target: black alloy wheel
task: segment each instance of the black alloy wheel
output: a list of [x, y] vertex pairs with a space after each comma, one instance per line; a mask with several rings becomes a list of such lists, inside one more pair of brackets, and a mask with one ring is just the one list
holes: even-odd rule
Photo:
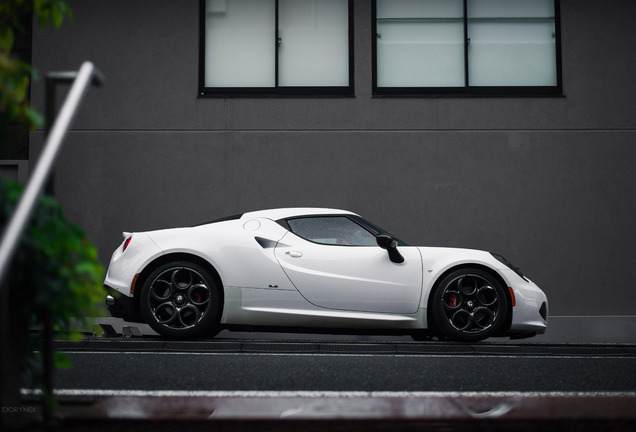
[[162, 336], [173, 339], [191, 339], [205, 336], [213, 333], [218, 324], [221, 308], [221, 301], [220, 288], [208, 270], [196, 264], [183, 261], [164, 264], [151, 273], [144, 283], [141, 293], [141, 310], [143, 316], [150, 327]]
[[500, 331], [505, 322], [508, 311], [508, 300], [504, 289], [499, 281], [487, 272], [480, 269], [460, 269], [448, 274], [439, 281], [434, 289], [431, 305], [431, 311], [435, 327], [444, 336], [452, 340], [473, 342], [497, 335]]

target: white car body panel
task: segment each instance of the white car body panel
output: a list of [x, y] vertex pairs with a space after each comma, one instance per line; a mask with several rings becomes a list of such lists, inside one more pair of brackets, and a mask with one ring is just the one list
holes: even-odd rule
[[134, 242], [131, 241], [125, 254], [123, 250], [123, 243], [113, 252], [108, 270], [106, 276], [104, 284], [114, 289], [127, 296], [131, 296], [131, 285], [136, 274], [142, 269], [164, 252], [155, 244], [147, 233], [134, 233]]
[[[310, 208], [293, 208], [258, 211], [243, 214], [240, 218], [193, 227], [168, 229], [132, 234], [132, 240], [124, 253], [122, 244], [113, 254], [104, 284], [129, 298], [136, 277], [153, 261], [174, 254], [197, 256], [215, 269], [222, 284], [224, 302], [220, 322], [224, 325], [412, 329], [428, 328], [427, 308], [430, 294], [439, 278], [449, 270], [464, 265], [484, 267], [497, 273], [506, 286], [512, 289], [516, 304], [512, 311], [510, 332], [544, 333], [548, 322], [538, 312], [543, 303], [547, 311], [547, 297], [535, 284], [520, 276], [488, 252], [466, 249], [401, 246], [397, 248], [405, 258], [404, 264], [390, 262], [386, 251], [377, 246], [338, 246], [313, 243], [290, 232], [276, 221], [297, 216], [312, 215], [356, 215], [348, 211]], [[141, 291], [140, 285], [134, 294]]]
[[[178, 253], [193, 253], [209, 261], [218, 272], [224, 285], [254, 288], [267, 288], [271, 285], [278, 285], [277, 289], [288, 290], [295, 290], [278, 264], [273, 253], [273, 248], [261, 248], [254, 238], [262, 235], [265, 239], [275, 242], [288, 231], [273, 221], [266, 219], [259, 220], [260, 227], [256, 230], [246, 230], [243, 225], [252, 226], [249, 222], [255, 219], [222, 222], [208, 226], [156, 231], [149, 234], [165, 254]], [[188, 244], [188, 248], [184, 248], [183, 244]]]
[[[490, 253], [478, 250], [453, 248], [431, 247], [419, 247], [422, 258], [422, 262], [424, 273], [423, 299], [427, 299], [437, 279], [449, 269], [462, 265], [479, 265], [496, 270], [503, 277], [499, 270], [504, 265], [496, 260]], [[510, 282], [505, 278], [503, 278], [507, 285], [510, 286]], [[420, 306], [425, 307], [425, 305]]]
[[388, 314], [327, 309], [311, 304], [297, 291], [284, 291], [269, 289], [255, 289], [235, 287], [226, 287], [225, 308], [221, 320], [221, 324], [236, 325], [286, 327], [306, 328], [316, 327], [317, 319], [325, 327], [348, 329], [380, 329], [384, 328], [399, 329], [421, 329], [425, 322], [425, 310], [421, 310], [412, 315]]
[[257, 219], [269, 219], [274, 221], [297, 216], [310, 215], [357, 215], [354, 213], [349, 211], [336, 209], [304, 207], [306, 208], [285, 208], [262, 210], [250, 212], [243, 214], [241, 218], [242, 220]]
[[411, 314], [417, 312], [420, 302], [422, 282], [422, 266], [420, 254], [417, 248], [407, 247], [399, 249], [406, 259], [404, 263], [396, 264], [389, 261], [386, 252], [378, 247], [336, 246], [328, 246], [312, 243], [289, 232], [281, 240], [275, 250], [277, 259], [296, 288], [307, 301], [317, 306], [330, 309], [343, 309], [351, 311]]

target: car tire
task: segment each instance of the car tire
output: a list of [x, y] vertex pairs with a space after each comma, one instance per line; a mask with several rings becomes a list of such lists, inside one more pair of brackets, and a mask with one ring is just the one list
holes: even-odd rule
[[499, 334], [507, 318], [509, 303], [504, 289], [499, 281], [489, 273], [483, 270], [475, 268], [466, 268], [456, 270], [444, 276], [435, 286], [430, 305], [433, 324], [435, 328], [443, 337], [457, 341], [473, 342], [482, 340]]
[[197, 264], [185, 261], [165, 263], [153, 271], [145, 281], [142, 288], [140, 302], [142, 315], [150, 327], [163, 337], [182, 340], [191, 339], [214, 335], [218, 330], [218, 326], [221, 309], [221, 289], [214, 278], [207, 269]]

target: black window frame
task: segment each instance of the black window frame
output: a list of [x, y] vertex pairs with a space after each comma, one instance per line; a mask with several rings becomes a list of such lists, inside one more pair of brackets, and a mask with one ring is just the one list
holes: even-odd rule
[[465, 85], [460, 87], [377, 87], [377, 0], [372, 0], [372, 7], [372, 96], [377, 97], [428, 97], [516, 97], [558, 97], [563, 96], [561, 54], [561, 27], [560, 0], [554, 0], [556, 76], [557, 81], [555, 86], [470, 86], [468, 55], [468, 46], [470, 42], [468, 35], [468, 23], [467, 10], [468, 0], [463, 0], [464, 59], [464, 69]]
[[291, 221], [306, 219], [347, 219], [362, 230], [368, 233], [371, 237], [375, 238], [378, 236], [368, 227], [360, 223], [348, 215], [344, 214], [327, 214], [323, 215], [307, 215], [288, 218], [284, 220], [283, 226], [295, 235], [311, 243], [326, 246], [353, 247], [373, 247], [378, 246], [376, 242], [369, 245], [347, 244], [333, 243], [326, 243], [313, 240], [302, 235], [294, 231], [289, 223]]
[[349, 62], [348, 66], [349, 72], [349, 86], [292, 86], [282, 87], [278, 85], [279, 55], [277, 46], [279, 17], [278, 10], [279, 0], [275, 0], [275, 15], [276, 37], [271, 41], [275, 48], [275, 87], [205, 87], [205, 61], [206, 51], [205, 47], [206, 15], [206, 0], [199, 0], [199, 63], [198, 98], [215, 97], [285, 97], [301, 96], [320, 97], [354, 97], [354, 23], [353, 0], [348, 0], [348, 12]]
[[297, 236], [309, 242], [325, 246], [357, 247], [372, 247], [374, 246], [351, 245], [346, 245], [323, 243], [313, 241], [294, 232], [288, 222], [289, 220], [305, 219], [326, 218], [330, 217], [335, 218], [346, 218], [350, 220], [372, 235], [377, 238], [380, 234], [386, 234], [398, 241], [398, 246], [407, 246], [409, 245], [383, 229], [361, 217], [356, 215], [346, 214], [318, 214], [314, 215], [307, 215], [295, 216], [275, 221], [288, 231]]

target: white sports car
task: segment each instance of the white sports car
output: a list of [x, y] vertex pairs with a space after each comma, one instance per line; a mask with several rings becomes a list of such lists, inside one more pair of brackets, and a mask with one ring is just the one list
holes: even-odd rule
[[191, 227], [124, 234], [124, 243], [113, 253], [104, 284], [109, 292], [107, 303], [112, 315], [133, 322], [145, 322], [165, 338], [184, 339], [212, 336], [222, 329], [263, 329], [284, 331], [369, 333], [392, 332], [412, 335], [415, 339], [433, 336], [462, 341], [477, 341], [493, 336], [524, 337], [546, 332], [549, 306], [545, 294], [502, 256], [478, 250], [409, 246], [358, 215], [347, 211], [315, 208], [284, 208], [251, 212]]

